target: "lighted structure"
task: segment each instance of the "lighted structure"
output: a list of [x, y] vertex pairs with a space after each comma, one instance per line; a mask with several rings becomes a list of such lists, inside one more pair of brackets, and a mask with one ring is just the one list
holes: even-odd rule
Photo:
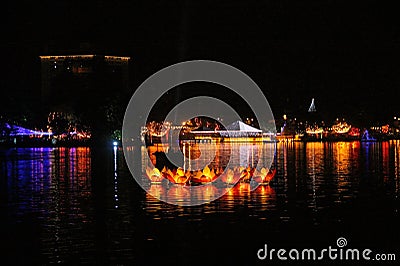
[[315, 135], [318, 134], [322, 134], [324, 132], [323, 128], [316, 126], [312, 127], [307, 127], [306, 129], [306, 133], [309, 134]]
[[129, 74], [128, 67], [129, 57], [97, 55], [55, 55], [53, 56], [40, 56], [41, 62], [41, 73], [42, 87], [41, 91], [43, 103], [53, 106], [60, 103], [68, 105], [75, 102], [80, 98], [86, 99], [92, 96], [105, 95], [108, 93], [128, 90]]
[[338, 122], [332, 126], [332, 129], [334, 133], [339, 134], [345, 134], [349, 132], [352, 127], [352, 126], [348, 124], [345, 122]]
[[225, 141], [234, 142], [258, 141], [263, 141], [263, 134], [262, 130], [255, 128], [244, 123], [240, 121], [237, 121], [227, 126], [226, 130], [195, 130], [190, 132], [194, 139], [200, 142], [201, 141], [207, 139], [211, 140], [222, 139]]
[[366, 142], [376, 141], [376, 139], [374, 137], [369, 134], [368, 130], [365, 130], [362, 136], [361, 141]]
[[4, 136], [12, 137], [23, 136], [30, 136], [39, 137], [46, 136], [50, 136], [53, 134], [50, 132], [46, 132], [28, 129], [20, 126], [15, 125], [11, 125], [7, 123], [5, 123], [5, 127], [2, 129], [1, 134], [2, 138]]
[[313, 97], [309, 108], [308, 111], [310, 113], [316, 112], [315, 101], [314, 103], [314, 99]]

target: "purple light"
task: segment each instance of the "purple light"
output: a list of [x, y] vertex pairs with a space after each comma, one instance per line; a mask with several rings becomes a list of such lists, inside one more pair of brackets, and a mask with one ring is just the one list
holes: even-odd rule
[[10, 129], [11, 131], [10, 136], [20, 136], [39, 135], [43, 135], [48, 136], [52, 135], [52, 133], [46, 132], [37, 131], [28, 129], [20, 126], [16, 126], [14, 125], [12, 126], [8, 124], [6, 124], [6, 128]]

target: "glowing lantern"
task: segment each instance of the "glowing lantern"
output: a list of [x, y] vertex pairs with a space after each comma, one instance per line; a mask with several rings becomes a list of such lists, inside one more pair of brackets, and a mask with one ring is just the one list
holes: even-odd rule
[[198, 171], [192, 176], [191, 181], [194, 183], [209, 183], [214, 181], [217, 177], [217, 176], [215, 173], [214, 169], [210, 170], [211, 169], [207, 166], [205, 166], [203, 170], [204, 171]]
[[235, 179], [235, 175], [234, 171], [230, 169], [229, 169], [222, 175], [221, 176], [221, 181], [229, 185], [231, 185], [235, 183], [236, 183], [235, 180], [236, 180], [237, 182], [237, 178]]
[[271, 171], [266, 168], [263, 168], [259, 171], [255, 171], [254, 174], [254, 180], [262, 185], [268, 185], [273, 178], [276, 174], [276, 169], [275, 169]]
[[174, 177], [175, 183], [178, 184], [184, 184], [189, 180], [190, 176], [190, 172], [185, 172], [182, 168], [178, 168], [176, 173]]
[[147, 167], [146, 170], [146, 174], [149, 179], [152, 182], [150, 183], [156, 184], [161, 183], [161, 182], [163, 179], [163, 177], [159, 170], [156, 168], [152, 169], [149, 167]]
[[185, 172], [182, 168], [178, 168], [176, 171], [172, 171], [168, 169], [165, 169], [165, 166], [162, 172], [164, 176], [171, 182], [175, 184], [186, 184], [188, 181], [190, 177], [190, 173], [189, 171]]
[[242, 182], [249, 182], [252, 176], [254, 170], [249, 167], [246, 168], [242, 167], [238, 167], [236, 170], [236, 172], [239, 176], [239, 180]]

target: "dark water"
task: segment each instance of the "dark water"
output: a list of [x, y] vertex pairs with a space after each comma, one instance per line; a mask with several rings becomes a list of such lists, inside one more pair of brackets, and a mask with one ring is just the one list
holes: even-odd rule
[[[129, 174], [121, 150], [78, 148], [28, 148], [0, 150], [0, 195], [2, 255], [2, 264], [90, 264], [123, 265], [191, 265], [195, 264], [212, 265], [218, 262], [223, 265], [277, 264], [277, 261], [258, 261], [256, 253], [265, 244], [277, 248], [313, 248], [334, 246], [338, 237], [346, 237], [349, 247], [368, 248], [381, 253], [395, 253], [399, 262], [400, 258], [399, 188], [400, 184], [400, 141], [365, 143], [355, 142], [278, 144], [277, 157], [277, 175], [270, 186], [263, 186], [251, 192], [246, 184], [241, 184], [220, 199], [205, 205], [194, 207], [180, 207], [161, 202], [144, 192]], [[204, 193], [214, 193], [211, 188]]]

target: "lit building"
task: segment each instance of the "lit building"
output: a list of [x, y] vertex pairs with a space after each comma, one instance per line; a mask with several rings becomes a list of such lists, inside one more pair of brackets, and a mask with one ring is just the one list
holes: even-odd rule
[[104, 96], [118, 92], [128, 92], [129, 72], [128, 67], [129, 57], [97, 55], [55, 55], [53, 56], [40, 56], [41, 62], [42, 87], [41, 94], [43, 103], [51, 107], [61, 106], [73, 107], [80, 102]]

